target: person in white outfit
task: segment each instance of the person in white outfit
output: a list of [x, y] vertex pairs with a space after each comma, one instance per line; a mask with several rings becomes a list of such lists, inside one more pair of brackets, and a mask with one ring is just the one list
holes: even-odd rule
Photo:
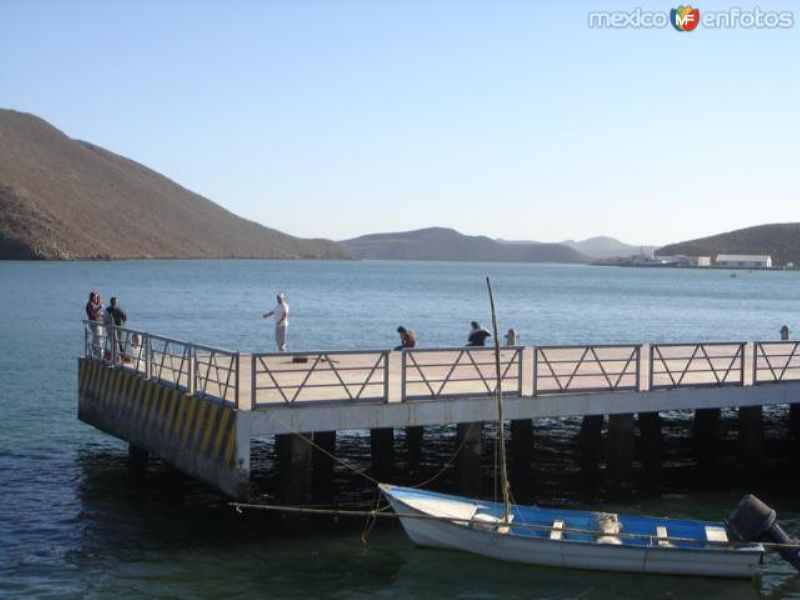
[[270, 311], [264, 314], [263, 319], [272, 316], [275, 322], [275, 338], [277, 347], [280, 352], [285, 352], [287, 344], [287, 334], [289, 310], [289, 306], [285, 294], [281, 292], [277, 296], [277, 305]]

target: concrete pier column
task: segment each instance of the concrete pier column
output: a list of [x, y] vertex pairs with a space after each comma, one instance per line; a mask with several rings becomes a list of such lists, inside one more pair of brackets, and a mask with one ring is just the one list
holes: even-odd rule
[[790, 443], [795, 456], [800, 456], [800, 404], [791, 404], [789, 410], [788, 431]]
[[333, 485], [335, 461], [331, 455], [335, 454], [336, 438], [336, 431], [328, 431], [326, 432], [314, 432], [312, 438], [317, 447], [313, 447], [312, 458], [312, 489], [314, 498], [319, 501], [326, 502], [333, 499]]
[[629, 484], [632, 478], [633, 470], [634, 444], [634, 414], [609, 415], [608, 428], [607, 470], [609, 475], [614, 483], [620, 485]]
[[739, 456], [741, 461], [748, 469], [756, 469], [760, 467], [763, 461], [764, 449], [764, 440], [762, 416], [763, 411], [761, 406], [748, 406], [738, 408], [738, 424], [739, 428], [738, 435]]
[[129, 466], [134, 472], [141, 473], [146, 470], [149, 458], [149, 452], [142, 448], [133, 444], [129, 444], [128, 459]]
[[720, 431], [720, 409], [696, 409], [694, 419], [693, 438], [696, 458], [701, 467], [706, 467], [711, 466], [715, 463], [719, 453]]
[[457, 428], [457, 445], [462, 448], [457, 458], [457, 478], [459, 489], [466, 494], [480, 494], [482, 487], [481, 458], [482, 452], [482, 435], [483, 423], [479, 422], [472, 423], [458, 423]]
[[533, 492], [532, 471], [534, 435], [532, 419], [511, 420], [511, 449], [510, 472], [512, 486], [518, 500], [531, 499]]
[[[286, 504], [301, 504], [306, 503], [312, 498], [312, 445], [298, 435], [290, 434], [276, 435], [275, 446], [278, 459], [279, 493], [282, 501]], [[304, 432], [305, 437], [312, 438], [313, 434]]]
[[603, 455], [602, 434], [604, 419], [604, 415], [592, 415], [584, 417], [582, 422], [579, 441], [580, 453], [580, 466], [585, 479], [589, 482], [596, 480], [598, 473], [598, 468]]
[[373, 474], [377, 476], [383, 476], [391, 474], [394, 466], [394, 430], [391, 428], [370, 429], [371, 451]]
[[638, 426], [640, 434], [640, 443], [639, 448], [641, 456], [641, 461], [647, 477], [652, 480], [658, 480], [661, 470], [664, 450], [663, 446], [662, 425], [660, 416], [658, 412], [638, 413]]
[[424, 429], [422, 426], [405, 427], [406, 448], [407, 454], [407, 461], [409, 469], [416, 470], [420, 467], [422, 459], [422, 448]]

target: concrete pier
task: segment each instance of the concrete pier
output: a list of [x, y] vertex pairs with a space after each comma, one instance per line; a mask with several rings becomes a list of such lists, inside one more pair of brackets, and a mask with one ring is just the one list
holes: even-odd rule
[[313, 498], [320, 502], [328, 502], [333, 500], [333, 483], [335, 462], [334, 458], [336, 449], [336, 432], [331, 430], [326, 432], [314, 432], [312, 439], [315, 445], [312, 452], [312, 471], [313, 475], [312, 488]]
[[378, 428], [370, 430], [373, 476], [380, 478], [385, 478], [391, 475], [394, 469], [395, 454], [394, 449], [394, 432], [393, 428]]
[[456, 461], [458, 487], [465, 492], [477, 495], [481, 493], [482, 485], [481, 461], [482, 453], [482, 435], [483, 423], [479, 422], [459, 423], [457, 427], [457, 434], [456, 445], [461, 448]]
[[658, 481], [661, 473], [664, 450], [663, 444], [662, 425], [661, 417], [658, 412], [645, 412], [639, 413], [637, 422], [640, 434], [640, 438], [639, 449], [641, 457], [641, 461], [647, 478], [652, 481]]
[[416, 470], [420, 468], [422, 459], [422, 448], [424, 436], [424, 427], [405, 427], [406, 450], [408, 467], [412, 470]]
[[580, 448], [580, 459], [581, 469], [587, 481], [594, 481], [598, 475], [599, 466], [603, 457], [603, 440], [602, 436], [604, 420], [604, 415], [591, 415], [583, 418], [581, 427], [579, 444]]
[[279, 491], [281, 499], [285, 504], [306, 504], [312, 499], [312, 454], [313, 446], [306, 440], [312, 438], [312, 433], [305, 433], [301, 435], [288, 434], [276, 436], [275, 446], [278, 459]]
[[701, 466], [710, 467], [716, 462], [719, 453], [720, 437], [720, 417], [721, 411], [718, 409], [699, 409], [695, 411], [693, 434], [696, 458]]
[[[458, 424], [458, 440], [465, 444], [456, 468], [464, 490], [480, 489], [481, 440], [479, 424], [496, 419], [494, 350], [490, 348], [446, 348], [387, 351], [325, 351], [249, 354], [184, 342], [150, 333], [117, 328], [118, 345], [97, 353], [91, 325], [86, 327], [84, 356], [78, 360], [78, 415], [81, 420], [122, 440], [229, 495], [245, 498], [250, 486], [250, 448], [252, 439], [311, 432], [321, 446], [332, 447], [337, 430], [370, 430], [373, 470], [391, 480], [395, 465], [394, 428], [405, 428], [409, 467], [419, 464], [422, 427]], [[583, 471], [596, 474], [605, 450], [609, 474], [621, 482], [631, 475], [634, 414], [638, 414], [643, 464], [649, 472], [660, 461], [660, 411], [696, 411], [694, 437], [700, 462], [710, 465], [719, 449], [719, 410], [739, 409], [743, 455], [755, 460], [764, 448], [758, 427], [758, 406], [789, 406], [789, 434], [800, 443], [800, 352], [793, 341], [780, 342], [595, 345], [552, 347], [503, 347], [500, 352], [504, 415], [511, 423], [511, 461], [530, 465], [532, 445], [531, 419], [583, 417], [580, 438]], [[295, 438], [282, 438], [281, 462], [285, 471], [315, 469], [320, 478], [329, 477], [333, 467]], [[308, 483], [300, 476], [297, 481], [286, 480], [287, 497], [306, 496]], [[609, 416], [608, 445], [602, 447], [603, 416]]]
[[609, 416], [608, 424], [607, 455], [607, 474], [616, 486], [624, 487], [630, 484], [633, 472], [634, 444], [634, 427], [635, 423], [633, 414], [618, 414]]
[[739, 433], [738, 438], [740, 459], [747, 468], [753, 470], [757, 469], [762, 465], [764, 452], [764, 437], [762, 415], [763, 411], [761, 406], [753, 406], [749, 407], [741, 407], [738, 411], [738, 419]]

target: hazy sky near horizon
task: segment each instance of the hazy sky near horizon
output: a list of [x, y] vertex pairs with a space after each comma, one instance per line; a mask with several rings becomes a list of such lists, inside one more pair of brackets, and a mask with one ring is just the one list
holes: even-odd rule
[[[800, 220], [798, 152], [800, 143], [800, 4], [765, 0], [753, 4], [711, 1], [696, 5], [702, 11], [731, 9], [795, 10], [792, 29], [702, 29], [682, 33], [671, 29], [589, 29], [588, 12], [610, 8], [609, 2], [454, 1], [138, 2], [0, 0], [0, 107], [35, 113], [69, 134], [137, 160], [240, 215], [298, 236], [342, 239], [366, 233], [440, 225], [494, 237], [551, 241], [608, 234], [633, 244], [663, 244], [762, 223]], [[615, 10], [669, 10], [670, 4], [640, 1], [614, 3]]]

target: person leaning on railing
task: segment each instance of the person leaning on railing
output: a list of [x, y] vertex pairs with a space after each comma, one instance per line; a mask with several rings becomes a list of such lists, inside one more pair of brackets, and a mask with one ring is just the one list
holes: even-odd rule
[[125, 327], [127, 319], [127, 315], [123, 308], [119, 305], [118, 298], [112, 297], [110, 300], [110, 304], [106, 309], [107, 316], [110, 321], [109, 324], [114, 326], [109, 328], [112, 342], [116, 344], [121, 359], [125, 361], [125, 345], [117, 328]]

